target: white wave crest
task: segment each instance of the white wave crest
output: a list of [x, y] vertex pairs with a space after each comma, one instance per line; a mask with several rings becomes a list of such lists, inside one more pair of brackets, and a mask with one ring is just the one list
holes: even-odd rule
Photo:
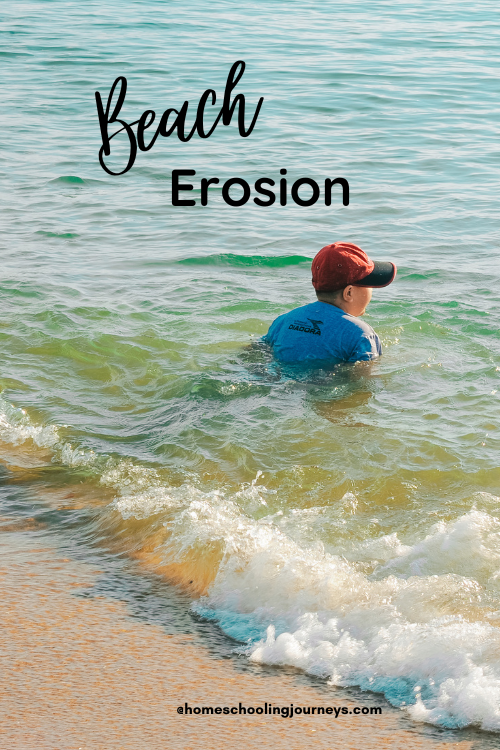
[[52, 425], [47, 426], [34, 424], [24, 409], [17, 408], [13, 406], [0, 396], [0, 439], [4, 442], [8, 443], [14, 446], [18, 446], [23, 444], [30, 440], [39, 448], [52, 448], [59, 442], [59, 436], [57, 427]]
[[[471, 575], [476, 572], [489, 581], [497, 563], [497, 520], [474, 510], [451, 523], [436, 525], [426, 539], [410, 548], [393, 539], [381, 545], [385, 552], [392, 548], [396, 576], [389, 570], [370, 578], [345, 559], [325, 552], [319, 544], [303, 547], [266, 518], [256, 521], [243, 514], [233, 498], [219, 495], [183, 497], [184, 504], [169, 527], [171, 534], [163, 553], [180, 561], [187, 550], [218, 545], [222, 561], [209, 594], [194, 606], [201, 615], [214, 620], [231, 636], [248, 643], [246, 649], [250, 659], [262, 663], [294, 666], [328, 679], [332, 685], [354, 685], [384, 693], [393, 704], [408, 707], [413, 718], [452, 727], [474, 724], [490, 730], [500, 730], [500, 704], [496, 698], [500, 690], [500, 629], [496, 626], [500, 613], [485, 604], [485, 588]], [[468, 543], [476, 556], [474, 563], [462, 561], [461, 574], [449, 572], [458, 553], [455, 545], [461, 543], [464, 561], [469, 557]], [[414, 559], [422, 559], [422, 545], [429, 551], [428, 571], [415, 576]], [[439, 561], [439, 550], [443, 547], [450, 552]], [[483, 702], [480, 695], [491, 696]]]
[[[226, 632], [243, 643], [252, 662], [295, 666], [339, 686], [357, 685], [364, 689], [384, 693], [393, 704], [405, 707], [413, 719], [455, 728], [472, 724], [489, 730], [500, 731], [500, 522], [493, 514], [500, 499], [487, 493], [477, 493], [485, 510], [473, 509], [451, 521], [437, 523], [415, 544], [403, 544], [395, 533], [353, 545], [343, 555], [326, 552], [316, 533], [311, 536], [311, 520], [320, 525], [329, 519], [327, 509], [312, 508], [254, 518], [265, 513], [271, 492], [262, 484], [262, 473], [232, 494], [222, 489], [203, 491], [193, 482], [169, 487], [159, 471], [124, 460], [110, 459], [61, 441], [57, 426], [36, 425], [23, 410], [14, 408], [0, 397], [0, 439], [18, 446], [31, 439], [36, 446], [52, 449], [54, 458], [71, 467], [93, 466], [102, 484], [118, 491], [113, 505], [124, 518], [145, 518], [164, 513], [168, 534], [162, 550], [166, 562], [216, 549], [219, 566], [208, 594], [194, 605], [200, 614], [219, 623]], [[349, 492], [339, 504], [347, 514], [356, 511], [356, 498]]]

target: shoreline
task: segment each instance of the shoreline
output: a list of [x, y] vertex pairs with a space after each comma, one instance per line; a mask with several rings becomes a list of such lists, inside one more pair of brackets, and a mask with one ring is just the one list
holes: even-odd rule
[[[228, 651], [224, 655], [202, 643], [190, 618], [169, 620], [169, 628], [152, 624], [130, 610], [126, 603], [104, 596], [96, 583], [103, 572], [92, 563], [78, 561], [57, 549], [56, 537], [34, 519], [2, 517], [0, 565], [2, 640], [0, 667], [4, 676], [0, 700], [3, 710], [0, 731], [3, 746], [20, 750], [119, 750], [144, 746], [151, 750], [166, 748], [250, 748], [268, 744], [279, 750], [300, 747], [365, 749], [369, 737], [371, 748], [401, 747], [410, 750], [429, 748], [472, 750], [494, 746], [494, 738], [473, 730], [458, 732], [414, 724], [379, 695], [359, 694], [353, 700], [347, 690], [330, 688], [295, 670], [253, 666]], [[263, 706], [266, 702], [278, 706], [337, 706], [350, 710], [355, 706], [382, 706], [383, 716], [295, 716], [291, 719], [278, 716], [180, 716], [175, 709], [187, 701], [190, 706]]]

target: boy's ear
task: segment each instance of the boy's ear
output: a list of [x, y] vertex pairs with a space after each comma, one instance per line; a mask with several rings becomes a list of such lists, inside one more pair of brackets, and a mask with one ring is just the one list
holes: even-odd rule
[[351, 301], [352, 297], [352, 285], [349, 285], [343, 289], [343, 298], [345, 302], [347, 302]]

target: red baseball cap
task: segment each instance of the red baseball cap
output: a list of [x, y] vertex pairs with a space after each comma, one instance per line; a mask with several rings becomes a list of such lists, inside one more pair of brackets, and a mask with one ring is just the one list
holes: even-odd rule
[[312, 263], [312, 283], [317, 291], [336, 291], [344, 288], [349, 285], [380, 288], [388, 285], [394, 280], [397, 270], [396, 265], [391, 262], [372, 261], [362, 249], [353, 244], [345, 242], [336, 242], [322, 248], [315, 257]]

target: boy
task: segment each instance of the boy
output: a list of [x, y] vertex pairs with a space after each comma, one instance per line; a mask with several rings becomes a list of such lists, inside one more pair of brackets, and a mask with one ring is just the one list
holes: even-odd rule
[[397, 270], [395, 264], [388, 262], [374, 262], [356, 245], [344, 242], [336, 242], [321, 249], [312, 262], [312, 283], [316, 291], [317, 301], [279, 316], [272, 324], [263, 340], [272, 347], [275, 357], [282, 362], [295, 363], [329, 363], [367, 361], [374, 359], [381, 355], [380, 339], [370, 325], [358, 318], [364, 314], [372, 295], [372, 289], [388, 286], [394, 280]]

